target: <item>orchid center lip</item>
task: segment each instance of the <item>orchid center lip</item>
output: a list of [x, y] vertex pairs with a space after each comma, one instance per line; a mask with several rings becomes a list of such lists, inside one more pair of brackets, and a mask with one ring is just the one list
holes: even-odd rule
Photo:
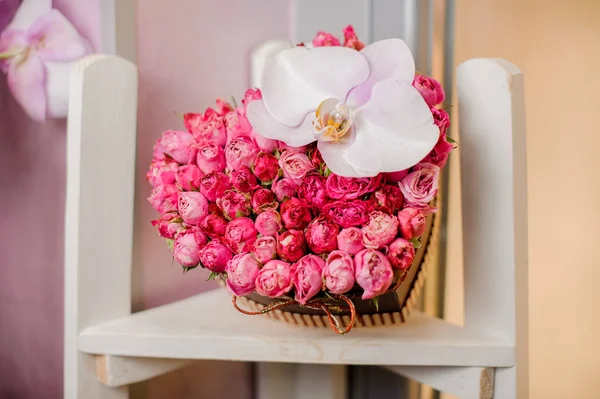
[[343, 102], [334, 98], [329, 98], [322, 101], [319, 105], [316, 111], [314, 125], [315, 131], [314, 133], [316, 138], [321, 141], [338, 142], [349, 133], [353, 125], [353, 118], [354, 114], [353, 109]]

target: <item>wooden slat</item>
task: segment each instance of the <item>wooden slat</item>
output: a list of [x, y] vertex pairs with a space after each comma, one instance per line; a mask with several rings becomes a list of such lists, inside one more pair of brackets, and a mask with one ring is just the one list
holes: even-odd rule
[[104, 384], [113, 387], [117, 387], [129, 385], [138, 382], [147, 380], [152, 378], [184, 367], [192, 363], [193, 361], [177, 359], [161, 359], [145, 358], [125, 357], [109, 355], [96, 356], [96, 371], [98, 379]]

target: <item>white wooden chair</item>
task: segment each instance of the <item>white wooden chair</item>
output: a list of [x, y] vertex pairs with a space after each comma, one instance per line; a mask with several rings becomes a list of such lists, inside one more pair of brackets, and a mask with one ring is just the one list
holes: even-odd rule
[[416, 312], [405, 325], [353, 330], [348, 336], [338, 336], [325, 328], [309, 329], [287, 325], [261, 317], [250, 317], [235, 312], [225, 290], [209, 291], [175, 303], [134, 314], [130, 314], [137, 87], [137, 76], [134, 64], [114, 56], [92, 56], [80, 62], [73, 74], [68, 125], [68, 180], [65, 249], [65, 397], [71, 399], [127, 399], [127, 385], [171, 371], [194, 360], [209, 359], [284, 363], [288, 366], [263, 369], [258, 385], [261, 398], [281, 398], [278, 389], [286, 393], [285, 397], [343, 398], [343, 364], [379, 365], [462, 398], [528, 398], [527, 214], [525, 128], [522, 74], [515, 66], [503, 60], [473, 59], [458, 67], [460, 149], [452, 156], [461, 156], [463, 201], [466, 321], [464, 328]]

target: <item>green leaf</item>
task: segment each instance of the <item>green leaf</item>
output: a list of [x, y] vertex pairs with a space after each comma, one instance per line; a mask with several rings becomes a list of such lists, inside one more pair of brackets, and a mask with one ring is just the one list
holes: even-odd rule
[[170, 251], [172, 251], [174, 247], [174, 240], [172, 239], [166, 239], [167, 246]]
[[458, 144], [456, 140], [455, 140], [451, 137], [450, 136], [446, 136], [446, 140], [450, 143], [453, 144]]
[[233, 108], [237, 108], [238, 106], [237, 102], [234, 96], [232, 95], [230, 96], [231, 100], [232, 104], [233, 104]]
[[332, 172], [327, 166], [324, 171], [324, 177], [328, 177]]
[[206, 281], [216, 280], [219, 277], [220, 273], [212, 272], [211, 273], [207, 279]]
[[278, 159], [280, 158], [281, 154], [279, 150], [277, 149], [275, 149], [274, 156]]
[[418, 238], [414, 238], [413, 236], [413, 238], [409, 240], [414, 246], [416, 248], [420, 248], [421, 246], [421, 244]]
[[239, 210], [237, 211], [236, 212], [235, 218], [237, 218], [235, 219], [240, 218], [245, 216], [244, 213]]
[[183, 267], [183, 273], [184, 275], [190, 271], [196, 268], [198, 266], [193, 266], [191, 267]]
[[379, 297], [375, 297], [371, 299], [371, 301], [374, 305], [375, 306], [377, 311], [379, 311]]

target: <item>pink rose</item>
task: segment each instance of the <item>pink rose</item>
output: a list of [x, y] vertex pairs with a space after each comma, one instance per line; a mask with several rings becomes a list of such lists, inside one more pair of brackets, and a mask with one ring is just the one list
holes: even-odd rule
[[294, 273], [292, 278], [295, 289], [295, 299], [298, 303], [303, 304], [320, 292], [323, 285], [322, 274], [325, 263], [319, 256], [310, 254], [303, 257], [296, 262], [294, 266]]
[[274, 236], [281, 230], [282, 226], [281, 215], [280, 217], [279, 213], [273, 210], [267, 210], [257, 215], [255, 222], [255, 226], [257, 230], [261, 235], [266, 236]]
[[326, 183], [326, 191], [328, 196], [335, 199], [342, 199], [346, 200], [355, 199], [374, 191], [379, 187], [383, 176], [380, 174], [374, 177], [356, 178], [343, 177], [332, 173], [328, 177]]
[[198, 265], [200, 261], [200, 250], [207, 244], [207, 238], [198, 228], [191, 228], [180, 233], [174, 241], [173, 250], [173, 256], [176, 262], [185, 267], [194, 267]]
[[227, 224], [227, 220], [220, 214], [211, 213], [205, 217], [199, 225], [200, 229], [208, 236], [212, 238], [223, 237], [225, 234]]
[[264, 188], [260, 188], [253, 193], [252, 200], [252, 209], [257, 215], [269, 209], [276, 210], [279, 204], [276, 200], [275, 195], [272, 191]]
[[277, 241], [277, 253], [279, 257], [290, 262], [294, 262], [301, 258], [306, 252], [306, 243], [302, 231], [296, 230], [287, 230], [278, 236]]
[[192, 164], [187, 164], [189, 165], [184, 165], [179, 168], [175, 177], [176, 181], [182, 189], [188, 191], [192, 191], [198, 189], [200, 185], [200, 180], [202, 176], [202, 173], [198, 167]]
[[283, 175], [287, 178], [291, 179], [295, 184], [300, 184], [308, 172], [314, 170], [314, 167], [306, 154], [300, 153], [292, 153], [288, 151], [284, 151], [279, 158], [279, 165], [283, 171]]
[[180, 164], [186, 164], [191, 160], [195, 152], [194, 145], [195, 143], [193, 135], [184, 131], [176, 131], [170, 130], [165, 132], [164, 132], [161, 138], [161, 145], [164, 149], [164, 152]]
[[232, 172], [242, 167], [251, 167], [254, 163], [259, 151], [252, 139], [246, 136], [240, 136], [228, 143], [225, 149], [225, 153], [227, 166]]
[[203, 266], [212, 272], [216, 273], [220, 273], [224, 272], [227, 264], [233, 257], [231, 250], [221, 242], [217, 240], [213, 240], [206, 245], [200, 252], [199, 257]]
[[406, 176], [399, 184], [399, 187], [403, 194], [406, 202], [408, 205], [424, 206], [433, 200], [438, 190], [438, 180], [440, 168], [434, 165], [427, 163], [421, 163], [414, 167], [414, 171]]
[[448, 142], [445, 134], [441, 134], [439, 139], [437, 143], [430, 153], [420, 162], [423, 163], [429, 163], [437, 166], [442, 169], [446, 164], [448, 159], [449, 153], [455, 148], [452, 144]]
[[160, 235], [165, 238], [170, 239], [174, 239], [175, 236], [182, 227], [181, 223], [182, 220], [178, 213], [174, 212], [164, 214], [160, 219], [151, 221], [152, 226], [156, 227]]
[[355, 266], [354, 261], [351, 255], [343, 251], [335, 250], [328, 255], [326, 264], [323, 273], [326, 288], [332, 293], [337, 294], [343, 294], [352, 289], [355, 283]]
[[398, 216], [400, 232], [402, 237], [408, 240], [420, 237], [425, 232], [427, 221], [425, 213], [420, 209], [409, 207], [407, 207], [398, 212]]
[[257, 238], [257, 231], [252, 220], [244, 217], [243, 218], [239, 218], [232, 221], [227, 225], [224, 238], [226, 242], [235, 253], [247, 252], [251, 251], [253, 245]]
[[366, 203], [361, 200], [354, 200], [352, 201], [334, 201], [329, 203], [323, 208], [323, 212], [328, 215], [331, 219], [339, 225], [344, 228], [361, 225], [367, 222], [368, 218], [368, 208]]
[[219, 98], [220, 99], [216, 99], [216, 112], [221, 116], [223, 116], [233, 110], [233, 108], [231, 104], [224, 100]]
[[178, 210], [184, 222], [191, 225], [195, 225], [201, 222], [208, 214], [208, 200], [199, 192], [180, 192], [178, 199]]
[[307, 145], [299, 147], [296, 147], [290, 146], [285, 143], [281, 141], [278, 142], [278, 147], [281, 151], [279, 152], [283, 152], [286, 151], [290, 153], [306, 153], [307, 150], [309, 146]]
[[312, 219], [308, 206], [304, 201], [297, 198], [291, 198], [281, 204], [281, 215], [286, 229], [304, 229]]
[[374, 198], [376, 201], [376, 208], [384, 212], [394, 214], [400, 210], [402, 206], [403, 202], [403, 196], [400, 189], [397, 185], [384, 185], [374, 193]]
[[386, 292], [392, 284], [394, 275], [392, 267], [389, 261], [383, 253], [379, 251], [371, 249], [366, 249], [356, 254], [354, 259], [355, 265], [355, 275], [356, 283], [364, 289], [362, 300], [374, 298]]
[[229, 220], [232, 220], [241, 217], [249, 216], [251, 213], [251, 198], [249, 194], [239, 192], [231, 189], [230, 191], [226, 192], [224, 196], [217, 198], [216, 202], [218, 206], [222, 211], [224, 216]]
[[409, 170], [407, 168], [406, 170], [394, 172], [386, 173], [384, 173], [384, 177], [387, 182], [390, 183], [396, 183], [400, 181], [408, 174]]
[[445, 95], [444, 91], [441, 86], [439, 82], [432, 78], [424, 75], [415, 74], [413, 82], [413, 86], [418, 90], [424, 99], [426, 103], [430, 106], [434, 106], [443, 102]]
[[254, 140], [254, 141], [260, 150], [269, 153], [273, 152], [279, 146], [279, 142], [276, 140], [266, 138], [257, 132], [253, 130], [250, 135]]
[[255, 289], [255, 282], [260, 270], [260, 264], [254, 259], [250, 253], [243, 253], [234, 256], [227, 264], [226, 269], [225, 268], [227, 274], [226, 285], [231, 293], [236, 296], [242, 296], [252, 293]]
[[179, 164], [175, 161], [169, 158], [163, 158], [159, 159], [155, 158], [151, 162], [149, 170], [146, 175], [148, 182], [154, 187], [161, 185], [167, 184], [171, 184], [175, 183], [176, 174], [179, 168]]
[[312, 221], [308, 226], [305, 233], [307, 243], [312, 252], [319, 254], [332, 251], [337, 249], [337, 236], [339, 232], [339, 226], [327, 216], [322, 214]]
[[312, 43], [314, 47], [329, 46], [340, 46], [340, 42], [339, 41], [336, 37], [329, 33], [321, 31], [319, 31], [316, 36], [313, 40]]
[[282, 202], [286, 199], [288, 199], [296, 196], [298, 187], [299, 186], [290, 179], [283, 178], [277, 180], [272, 183], [271, 189], [274, 193], [278, 201]]
[[312, 208], [321, 210], [329, 200], [326, 189], [326, 182], [325, 178], [316, 172], [311, 172], [306, 175], [298, 190], [298, 194], [299, 198], [304, 199]]
[[251, 137], [252, 127], [247, 118], [238, 111], [236, 110], [230, 112], [226, 114], [224, 118], [227, 129], [227, 141], [228, 143], [237, 138], [242, 136]]
[[179, 191], [175, 185], [171, 184], [165, 184], [154, 187], [148, 200], [154, 209], [162, 214], [173, 211], [177, 211], [177, 207], [178, 195]]
[[435, 125], [439, 127], [440, 131], [440, 135], [445, 135], [450, 125], [449, 117], [446, 111], [433, 107], [432, 106], [431, 110], [434, 120]]
[[256, 278], [256, 292], [264, 296], [275, 298], [285, 295], [291, 290], [293, 284], [292, 280], [293, 268], [289, 263], [279, 260], [272, 260], [265, 264], [259, 272]]
[[164, 154], [165, 150], [161, 143], [161, 139], [158, 139], [155, 143], [154, 147], [153, 148], [153, 160], [164, 159], [165, 159], [165, 155]]
[[207, 173], [216, 172], [220, 172], [224, 170], [226, 165], [225, 158], [225, 154], [222, 147], [213, 143], [209, 142], [199, 146], [196, 161], [198, 166], [202, 172]]
[[214, 202], [219, 198], [223, 196], [227, 190], [231, 189], [231, 184], [229, 180], [228, 176], [221, 172], [211, 172], [201, 177], [200, 182], [200, 191], [209, 201]]
[[244, 97], [242, 100], [242, 104], [244, 107], [244, 111], [247, 110], [248, 105], [253, 101], [262, 99], [262, 95], [260, 89], [256, 88], [250, 88], [245, 92]]
[[256, 189], [258, 184], [256, 178], [249, 168], [245, 167], [241, 167], [233, 172], [230, 177], [231, 184], [239, 191], [244, 192], [250, 192], [255, 189]]
[[313, 165], [316, 169], [322, 171], [325, 166], [326, 166], [321, 154], [318, 148], [313, 148], [315, 149], [310, 150], [308, 154], [307, 154]]
[[380, 211], [375, 211], [370, 213], [368, 223], [362, 227], [363, 237], [363, 243], [366, 248], [378, 249], [390, 243], [397, 235], [399, 222], [397, 218], [393, 216]]
[[340, 250], [348, 253], [354, 255], [365, 248], [363, 244], [363, 235], [362, 230], [356, 227], [350, 227], [342, 230], [337, 237], [337, 245]]
[[264, 236], [257, 238], [253, 245], [252, 252], [253, 256], [262, 264], [266, 263], [271, 260], [276, 258], [277, 244], [277, 240], [272, 236]]
[[358, 38], [352, 26], [350, 25], [343, 29], [344, 38], [344, 42], [343, 46], [346, 47], [352, 48], [359, 51], [363, 49], [366, 46]]
[[278, 176], [279, 170], [279, 166], [277, 158], [272, 155], [267, 153], [260, 152], [257, 157], [254, 164], [254, 173], [258, 179], [265, 183], [268, 183], [272, 181]]
[[402, 238], [398, 238], [389, 245], [388, 250], [387, 257], [393, 267], [401, 270], [405, 270], [409, 269], [413, 262], [415, 255], [415, 250], [414, 245], [407, 240]]
[[203, 143], [212, 143], [219, 146], [224, 146], [226, 143], [226, 131], [222, 116], [212, 108], [208, 108], [204, 114], [197, 114], [189, 113], [184, 115], [184, 123], [189, 132], [193, 134], [197, 141]]

